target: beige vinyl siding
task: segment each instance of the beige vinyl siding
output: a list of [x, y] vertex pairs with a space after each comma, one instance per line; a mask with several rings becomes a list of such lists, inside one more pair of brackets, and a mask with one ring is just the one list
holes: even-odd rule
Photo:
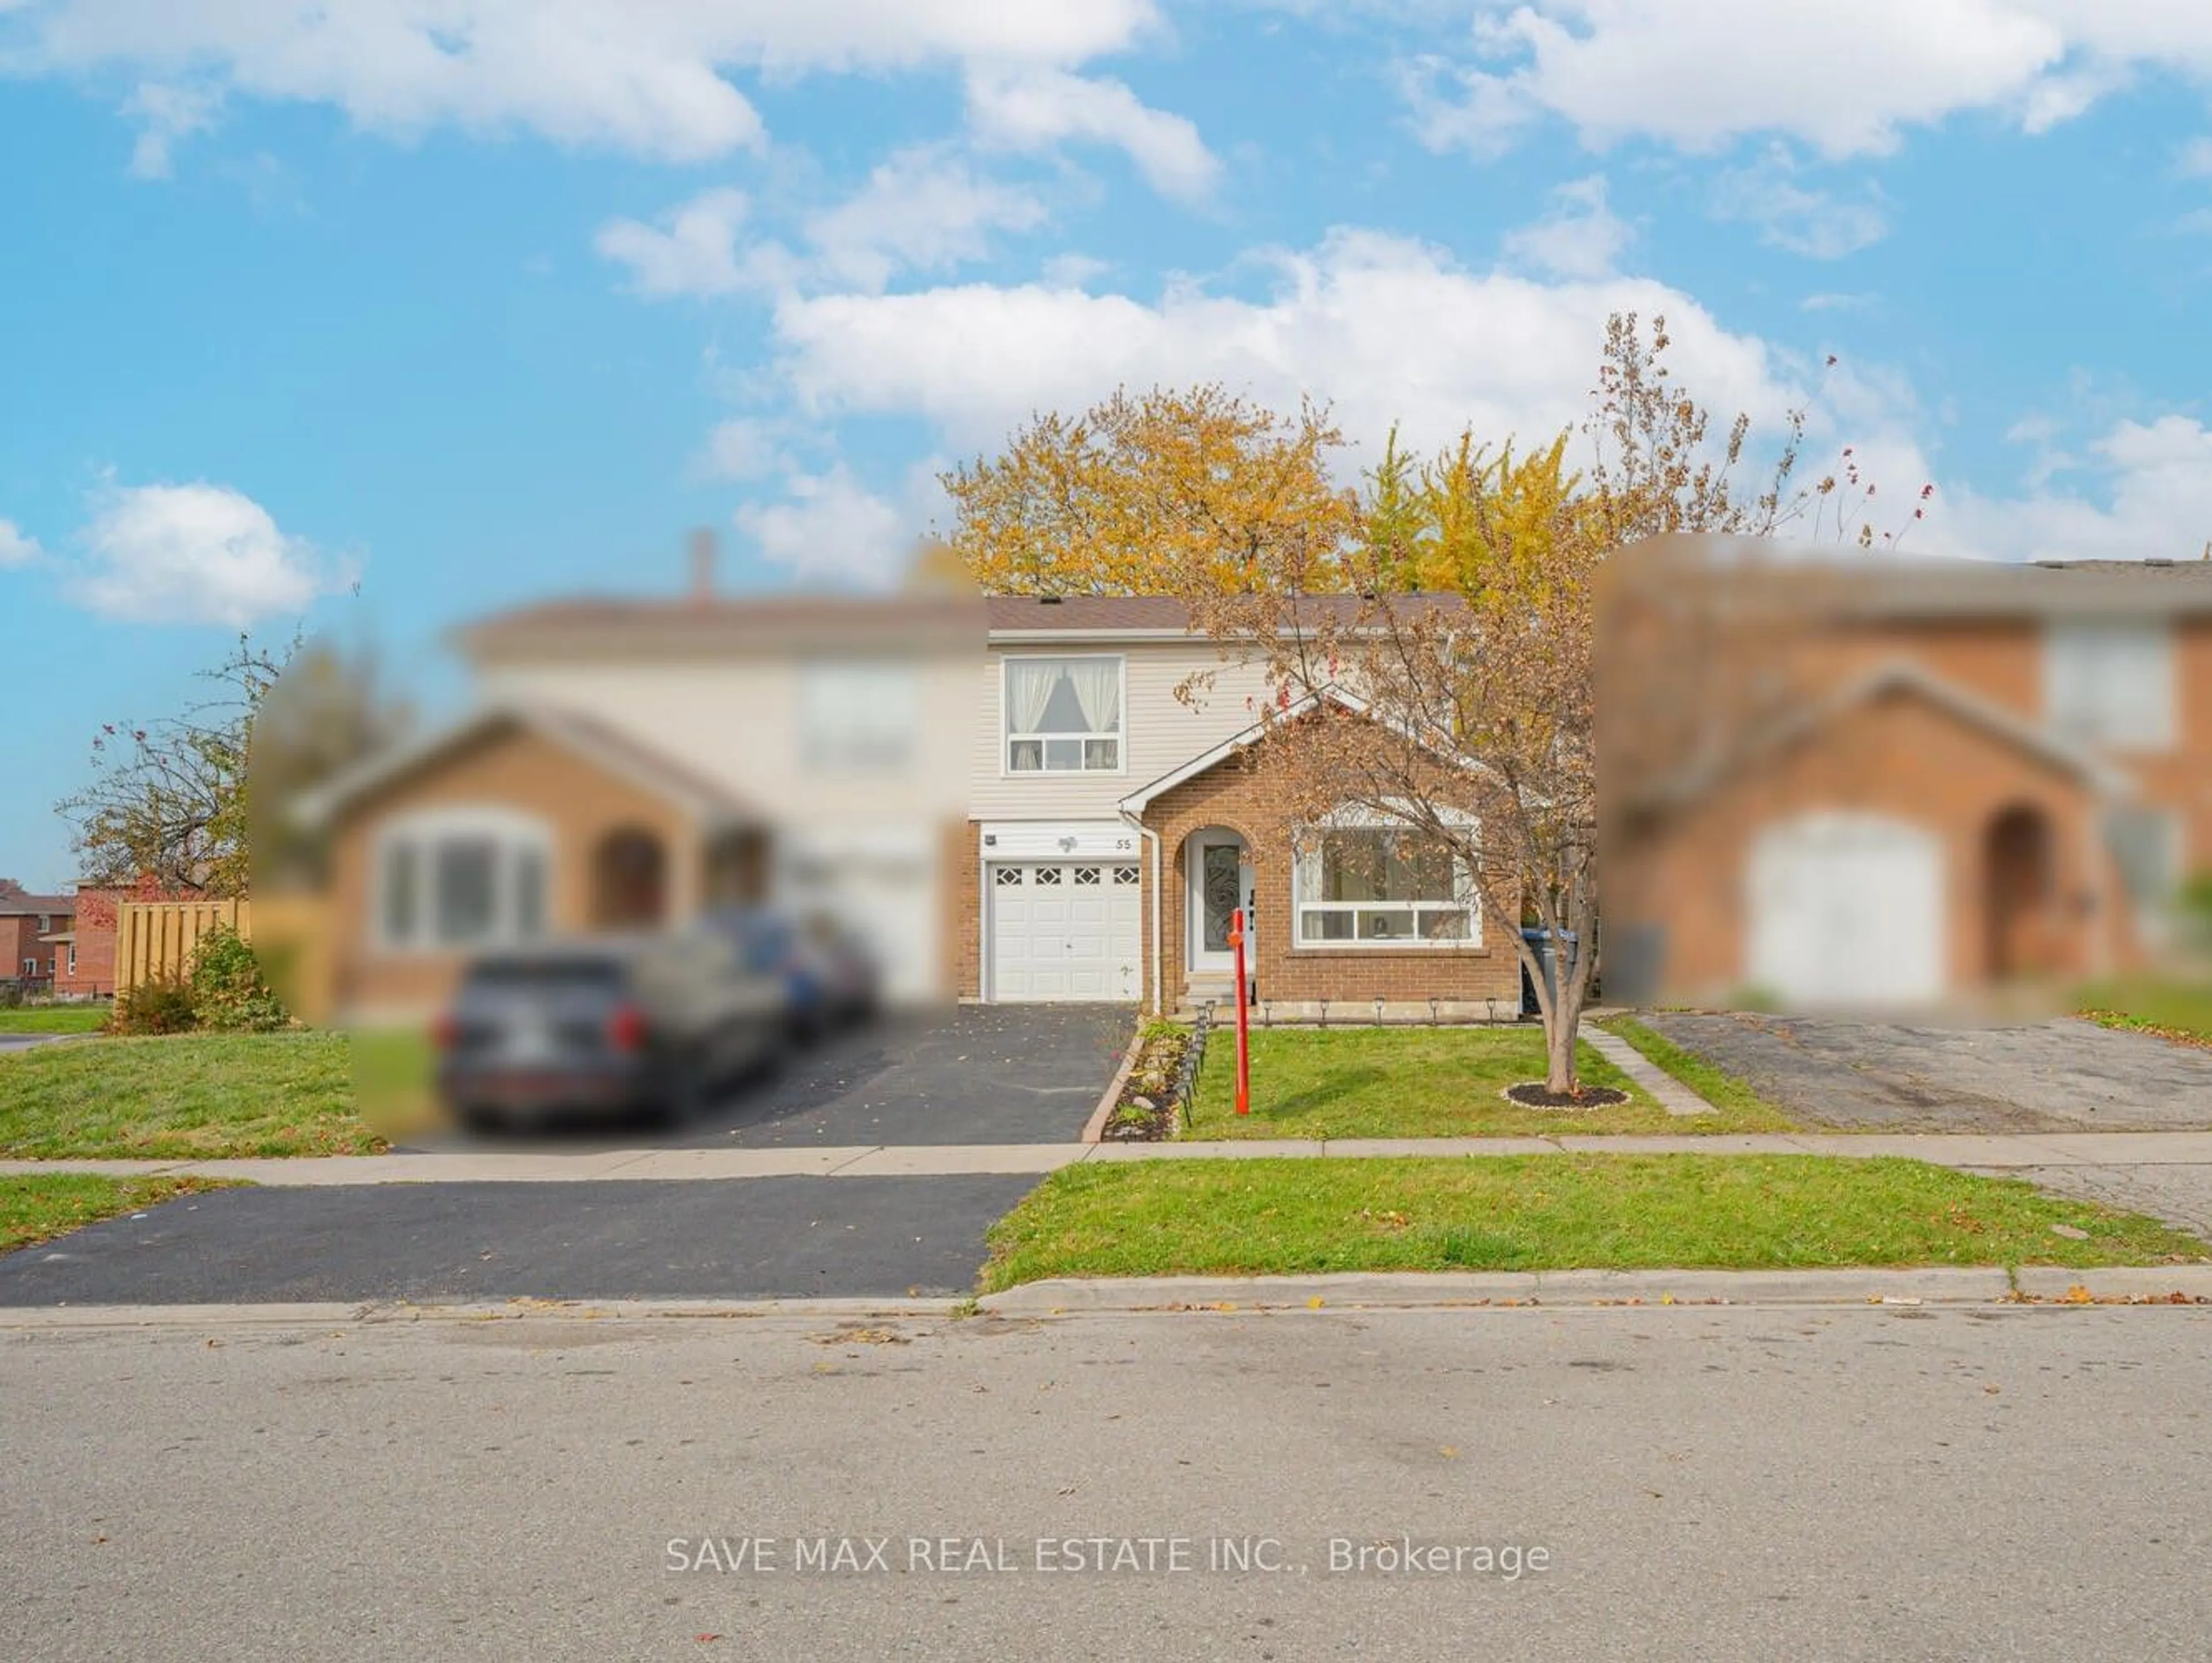
[[[1205, 640], [1104, 644], [994, 643], [983, 677], [974, 754], [971, 813], [979, 819], [1112, 819], [1120, 798], [1252, 725], [1265, 679], [1260, 667], [1223, 662], [1218, 648]], [[1000, 662], [1005, 656], [1079, 656], [1096, 653], [1127, 659], [1121, 769], [1115, 773], [1006, 774]], [[1198, 692], [1194, 706], [1178, 701], [1175, 689], [1194, 673], [1214, 671], [1214, 685]]]
[[957, 784], [974, 743], [974, 659], [944, 656], [915, 660], [916, 743], [907, 765], [889, 774], [819, 773], [808, 768], [800, 746], [798, 659], [781, 658], [616, 665], [554, 661], [503, 665], [486, 671], [483, 682], [489, 695], [520, 696], [573, 710], [626, 733], [728, 788], [769, 818], [845, 823], [915, 816], [934, 823], [964, 811]]

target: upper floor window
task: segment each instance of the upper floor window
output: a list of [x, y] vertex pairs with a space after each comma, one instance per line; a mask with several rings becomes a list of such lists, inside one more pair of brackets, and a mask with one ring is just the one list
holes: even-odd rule
[[809, 772], [862, 774], [891, 772], [905, 766], [911, 758], [918, 725], [918, 690], [913, 665], [893, 661], [823, 661], [802, 666], [798, 688], [799, 756], [801, 768]]
[[399, 950], [450, 950], [488, 948], [533, 939], [545, 932], [550, 839], [539, 822], [509, 810], [489, 809], [431, 810], [396, 822], [380, 835], [376, 871], [378, 939], [385, 948]]
[[2063, 737], [2087, 744], [2140, 750], [2172, 747], [2176, 738], [2175, 671], [2171, 629], [2161, 622], [2127, 620], [2081, 620], [2050, 624], [2045, 640], [2045, 694], [2046, 719]]
[[1008, 658], [1003, 660], [1005, 766], [1008, 772], [1118, 772], [1122, 766], [1124, 660], [1117, 655], [1058, 658]]

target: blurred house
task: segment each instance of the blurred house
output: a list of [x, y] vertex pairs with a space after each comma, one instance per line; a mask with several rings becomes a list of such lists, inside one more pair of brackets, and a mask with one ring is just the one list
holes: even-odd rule
[[[480, 698], [459, 723], [381, 754], [312, 792], [301, 809], [327, 832], [328, 969], [341, 1011], [411, 1012], [444, 998], [471, 951], [544, 934], [650, 926], [732, 901], [834, 917], [874, 948], [892, 1000], [1151, 1002], [1167, 1009], [1231, 992], [1231, 913], [1252, 907], [1258, 986], [1287, 1016], [1304, 1002], [1382, 999], [1420, 1015], [1518, 996], [1511, 938], [1486, 932], [1468, 875], [1428, 862], [1369, 859], [1373, 828], [1330, 829], [1298, 856], [1260, 853], [1279, 818], [1256, 772], [1238, 765], [1257, 737], [1262, 671], [1226, 661], [1178, 602], [1159, 597], [733, 596], [715, 592], [702, 554], [689, 593], [659, 599], [551, 601], [483, 620], [459, 633]], [[1184, 697], [1194, 675], [1215, 678], [1205, 698]]]
[[1614, 555], [1600, 595], [1597, 684], [1601, 895], [1608, 998], [1698, 1003], [1766, 998], [1791, 1007], [1919, 1005], [2008, 984], [2051, 986], [2152, 962], [2174, 945], [2175, 907], [2185, 879], [2212, 866], [2212, 562], [2081, 561], [2015, 567], [1928, 558], [1794, 556], [1768, 543], [1674, 536]]
[[76, 990], [75, 944], [71, 928], [76, 902], [72, 895], [30, 893], [15, 879], [0, 879], [0, 980], [25, 993], [40, 995]]

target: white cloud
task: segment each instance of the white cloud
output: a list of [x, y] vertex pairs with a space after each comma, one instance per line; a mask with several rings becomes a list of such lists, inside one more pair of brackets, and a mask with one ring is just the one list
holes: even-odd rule
[[1155, 301], [1039, 284], [945, 286], [908, 294], [785, 296], [775, 313], [781, 373], [799, 405], [811, 415], [894, 414], [928, 420], [960, 451], [994, 446], [1035, 410], [1079, 410], [1116, 388], [1218, 380], [1283, 408], [1308, 393], [1331, 398], [1347, 434], [1377, 445], [1395, 421], [1419, 445], [1442, 444], [1471, 422], [1482, 434], [1549, 435], [1584, 415], [1607, 315], [1622, 310], [1667, 314], [1678, 374], [1715, 409], [1772, 423], [1798, 398], [1762, 343], [1724, 331], [1692, 297], [1655, 282], [1619, 277], [1553, 285], [1505, 273], [1470, 273], [1431, 246], [1372, 233], [1340, 230], [1312, 252], [1274, 253], [1274, 292], [1261, 300], [1217, 296], [1191, 284], [1170, 288]]
[[753, 480], [792, 465], [781, 424], [750, 417], [738, 417], [720, 422], [709, 434], [701, 461], [702, 470], [710, 477], [729, 481]]
[[43, 552], [37, 540], [23, 531], [12, 521], [0, 518], [0, 568], [27, 564], [40, 558]]
[[1816, 293], [1807, 296], [1800, 303], [1802, 310], [1812, 313], [1832, 311], [1857, 311], [1869, 309], [1880, 304], [1880, 296], [1866, 292], [1830, 292]]
[[2193, 178], [2212, 178], [2212, 137], [2200, 137], [2185, 144], [2177, 154], [2176, 163], [2178, 171], [2185, 176]]
[[304, 540], [284, 534], [264, 508], [235, 489], [204, 483], [113, 489], [105, 493], [82, 537], [90, 558], [72, 585], [76, 598], [95, 612], [125, 621], [222, 624], [242, 628], [270, 616], [300, 612], [317, 597], [342, 586], [345, 576]]
[[1758, 163], [1723, 172], [1715, 182], [1712, 209], [1719, 218], [1744, 222], [1757, 227], [1764, 241], [1808, 258], [1825, 260], [1842, 258], [1879, 241], [1888, 231], [1887, 215], [1874, 200], [1847, 201], [1798, 183], [1800, 170], [1785, 147], [1777, 143]]
[[149, 82], [138, 87], [125, 106], [125, 112], [140, 122], [140, 132], [134, 147], [129, 170], [133, 176], [146, 179], [167, 179], [172, 173], [172, 149], [180, 139], [212, 128], [221, 107], [221, 96], [203, 88]]
[[526, 130], [551, 140], [678, 161], [703, 161], [760, 142], [763, 124], [726, 73], [877, 72], [946, 64], [1070, 65], [1127, 47], [1160, 21], [1153, 0], [1085, 0], [1082, 5], [978, 4], [973, 0], [31, 0], [13, 68], [69, 74], [121, 68], [160, 82], [189, 72], [216, 90], [253, 98], [334, 104], [360, 128], [405, 136], [447, 124], [477, 131]]
[[[2088, 446], [2087, 470], [2094, 476], [2098, 492], [2057, 488], [2051, 481], [2058, 470], [2079, 471], [2074, 458], [2055, 452], [2040, 456], [2024, 494], [2015, 496], [1990, 495], [1959, 487], [1939, 495], [1940, 511], [1931, 517], [1930, 548], [2006, 559], [2197, 557], [2212, 530], [2212, 432], [2197, 419], [2170, 414], [2146, 422], [2123, 419]], [[2047, 424], [2030, 423], [2014, 430], [2022, 440], [2043, 448], [2052, 438]]]
[[1066, 139], [1087, 140], [1122, 149], [1156, 190], [1171, 197], [1194, 200], [1207, 195], [1218, 180], [1221, 167], [1188, 118], [1146, 106], [1127, 86], [1115, 81], [1084, 78], [1057, 69], [1038, 68], [1012, 71], [994, 67], [971, 73], [968, 90], [969, 121], [979, 143], [1024, 150], [1048, 148]]
[[919, 522], [901, 508], [870, 491], [840, 462], [823, 475], [800, 475], [788, 482], [787, 500], [772, 504], [743, 504], [733, 515], [735, 525], [756, 542], [763, 557], [803, 582], [887, 584], [903, 570], [912, 555]]
[[799, 227], [804, 252], [769, 238], [740, 247], [738, 237], [750, 211], [747, 197], [734, 189], [710, 190], [663, 214], [654, 224], [622, 218], [601, 227], [594, 243], [601, 256], [629, 267], [635, 292], [651, 297], [724, 295], [747, 289], [771, 292], [824, 286], [878, 291], [902, 270], [941, 270], [988, 254], [994, 232], [1032, 229], [1047, 217], [1043, 203], [1026, 191], [980, 176], [963, 160], [940, 145], [918, 145], [899, 151], [877, 167], [852, 197], [807, 217]]
[[2034, 132], [2073, 117], [2123, 84], [2137, 67], [2161, 67], [2198, 77], [2212, 76], [2212, 8], [2156, 0], [1862, 0], [1849, 5], [1748, 0], [1480, 0], [1470, 55], [1455, 62], [1429, 56], [1407, 65], [1406, 87], [1418, 129], [1432, 147], [1496, 150], [1540, 118], [1565, 119], [1593, 146], [1644, 136], [1694, 151], [1715, 150], [1747, 134], [1792, 136], [1832, 158], [1888, 152], [1908, 126], [1932, 124], [1963, 110], [1998, 110]]
[[900, 270], [939, 270], [988, 254], [991, 232], [1030, 230], [1047, 217], [1043, 203], [1029, 191], [977, 176], [965, 162], [938, 146], [917, 146], [898, 152], [873, 171], [866, 185], [851, 198], [807, 220], [804, 232], [817, 252], [817, 270], [827, 280], [878, 290]]
[[1509, 234], [1504, 242], [1507, 258], [1527, 266], [1568, 278], [1595, 278], [1609, 275], [1636, 235], [1633, 227], [1612, 212], [1608, 205], [1607, 182], [1600, 174], [1559, 187], [1553, 193], [1553, 205], [1541, 220]]
[[629, 268], [634, 290], [648, 297], [726, 294], [746, 286], [753, 279], [738, 258], [735, 237], [749, 210], [746, 196], [732, 188], [707, 191], [661, 216], [654, 226], [624, 218], [604, 225], [595, 237], [596, 250], [604, 257]]

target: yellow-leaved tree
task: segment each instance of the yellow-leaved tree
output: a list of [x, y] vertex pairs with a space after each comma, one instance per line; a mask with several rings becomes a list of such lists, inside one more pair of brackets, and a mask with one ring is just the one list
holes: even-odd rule
[[1328, 464], [1345, 440], [1325, 409], [1308, 403], [1289, 417], [1212, 384], [1180, 390], [1121, 391], [1077, 416], [1039, 415], [1015, 432], [1001, 455], [968, 463], [940, 476], [954, 509], [945, 542], [986, 592], [1025, 594], [1144, 594], [1291, 586], [1316, 590], [1343, 587], [1340, 555], [1358, 531], [1357, 494], [1331, 479]]

